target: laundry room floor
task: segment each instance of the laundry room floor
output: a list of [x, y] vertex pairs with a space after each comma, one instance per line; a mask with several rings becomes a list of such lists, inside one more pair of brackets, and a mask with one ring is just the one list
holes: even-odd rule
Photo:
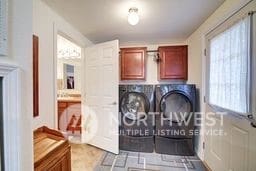
[[88, 145], [85, 144], [71, 143], [71, 161], [72, 171], [93, 171], [95, 167], [102, 157], [102, 156], [104, 153], [104, 151], [98, 148]]
[[115, 155], [92, 146], [83, 144], [71, 144], [72, 154], [72, 171], [133, 171], [207, 171], [202, 162], [197, 156], [182, 156], [168, 155], [153, 153], [144, 153], [124, 151], [120, 151], [120, 155]]

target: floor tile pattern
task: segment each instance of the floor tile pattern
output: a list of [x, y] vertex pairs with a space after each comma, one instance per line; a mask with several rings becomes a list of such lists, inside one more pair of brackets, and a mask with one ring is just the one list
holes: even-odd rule
[[120, 151], [120, 154], [118, 155], [113, 154], [105, 151], [101, 160], [95, 168], [94, 171], [206, 171], [206, 169], [203, 164], [199, 159], [197, 156], [183, 156], [169, 155], [153, 153], [142, 153], [138, 152]]

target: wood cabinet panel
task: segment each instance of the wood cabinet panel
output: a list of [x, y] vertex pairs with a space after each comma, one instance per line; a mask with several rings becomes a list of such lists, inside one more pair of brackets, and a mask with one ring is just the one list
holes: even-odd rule
[[81, 101], [71, 101], [73, 100], [67, 101], [63, 101], [59, 100], [58, 103], [58, 129], [62, 131], [71, 131], [72, 133], [76, 133], [74, 132], [77, 131], [80, 133], [81, 133]]
[[34, 170], [37, 171], [47, 171], [71, 171], [71, 149], [67, 139], [65, 139], [62, 134], [57, 131], [50, 129], [46, 127], [42, 127], [34, 131]]
[[144, 47], [140, 47], [142, 48], [122, 48], [121, 51], [121, 80], [145, 80], [146, 56], [146, 48]]
[[59, 106], [58, 111], [58, 130], [61, 130], [60, 125], [61, 120], [60, 122], [60, 120], [62, 116], [66, 116], [66, 108], [60, 108]]
[[187, 46], [185, 45], [183, 46], [173, 46], [159, 47], [159, 51], [160, 61], [158, 65], [158, 78], [161, 80], [170, 79], [174, 79], [187, 80]]
[[69, 149], [67, 152], [66, 150], [66, 153], [67, 155], [62, 156], [55, 164], [51, 166], [50, 164], [48, 169], [47, 167], [46, 170], [53, 171], [64, 171], [68, 169], [66, 168], [71, 168], [70, 162], [68, 161], [71, 161], [71, 153]]
[[82, 103], [80, 102], [74, 102], [70, 101], [72, 102], [68, 102], [69, 106], [72, 105], [78, 105], [76, 104], [80, 105]]
[[67, 103], [65, 102], [58, 102], [58, 108], [66, 108], [67, 107]]

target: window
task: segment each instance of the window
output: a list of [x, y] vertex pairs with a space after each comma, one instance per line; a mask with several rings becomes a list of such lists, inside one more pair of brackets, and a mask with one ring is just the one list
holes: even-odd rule
[[249, 68], [250, 60], [249, 55], [250, 49], [250, 42], [249, 38], [250, 30], [250, 23], [249, 16], [240, 20], [226, 29], [209, 40], [209, 82], [209, 94], [208, 100], [210, 104], [219, 107], [230, 110], [235, 112], [244, 114], [249, 112], [249, 89], [250, 66]]

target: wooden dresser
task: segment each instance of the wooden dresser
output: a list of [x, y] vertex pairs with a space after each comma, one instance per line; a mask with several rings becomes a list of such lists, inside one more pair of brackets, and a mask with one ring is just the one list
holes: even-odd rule
[[37, 171], [71, 171], [71, 148], [68, 142], [63, 136], [60, 132], [50, 129], [46, 127], [42, 127], [34, 131], [34, 170]]

